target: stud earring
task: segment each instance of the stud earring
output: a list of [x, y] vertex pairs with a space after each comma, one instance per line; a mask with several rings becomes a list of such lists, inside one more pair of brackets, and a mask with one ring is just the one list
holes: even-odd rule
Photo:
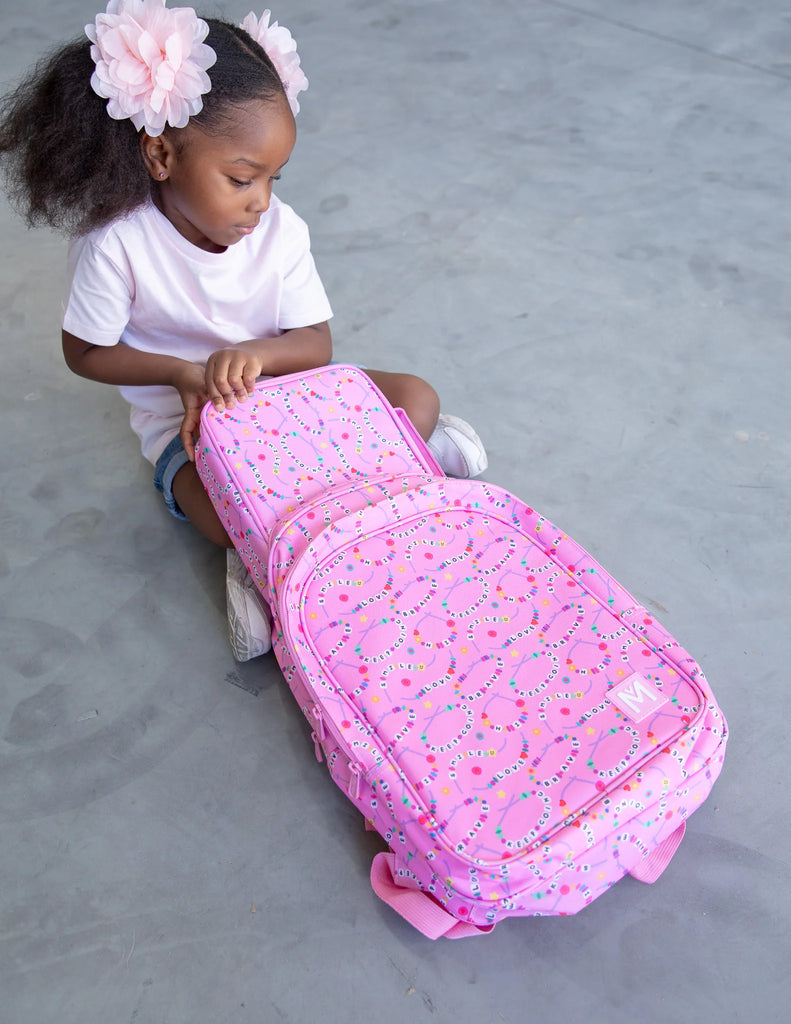
[[165, 172], [159, 172], [158, 178], [161, 180], [165, 178]]

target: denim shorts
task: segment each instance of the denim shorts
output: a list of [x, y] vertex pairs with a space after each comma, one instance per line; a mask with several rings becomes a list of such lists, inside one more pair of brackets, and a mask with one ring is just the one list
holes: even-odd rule
[[172, 491], [172, 483], [176, 474], [189, 460], [180, 437], [176, 435], [169, 443], [157, 461], [154, 476], [154, 486], [162, 494], [167, 508], [174, 517], [183, 521], [188, 521], [188, 517], [183, 513], [176, 501]]

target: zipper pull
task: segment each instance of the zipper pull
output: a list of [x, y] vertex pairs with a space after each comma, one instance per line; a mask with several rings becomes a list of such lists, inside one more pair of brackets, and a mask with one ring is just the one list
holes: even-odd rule
[[311, 710], [311, 716], [316, 723], [318, 736], [319, 740], [321, 741], [325, 740], [327, 735], [326, 728], [321, 710], [315, 704]]
[[323, 760], [322, 748], [320, 743], [320, 739], [315, 730], [311, 734], [311, 738], [314, 743], [315, 757], [320, 764]]
[[349, 786], [347, 791], [349, 796], [355, 800], [359, 800], [361, 789], [361, 781], [362, 777], [365, 773], [364, 765], [356, 762], [349, 762], [348, 766], [350, 774]]

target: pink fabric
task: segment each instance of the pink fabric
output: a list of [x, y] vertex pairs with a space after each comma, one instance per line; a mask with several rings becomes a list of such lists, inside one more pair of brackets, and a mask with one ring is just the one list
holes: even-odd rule
[[402, 431], [400, 417], [363, 372], [352, 366], [332, 366], [264, 381], [257, 386], [255, 397], [229, 411], [217, 412], [207, 405], [202, 414], [200, 443], [196, 449], [196, 466], [206, 489], [242, 559], [265, 593], [270, 530], [281, 520], [334, 485], [365, 478], [374, 480], [415, 472], [432, 474], [441, 472], [432, 454], [416, 434], [407, 438]]
[[226, 438], [227, 420], [206, 413], [200, 465], [210, 493], [273, 608], [277, 657], [335, 781], [385, 839], [393, 853], [374, 864], [373, 885], [386, 901], [427, 935], [476, 934], [508, 916], [575, 914], [627, 873], [650, 883], [665, 869], [683, 834], [685, 820], [706, 798], [721, 768], [728, 731], [699, 666], [633, 597], [573, 540], [517, 497], [489, 483], [442, 479], [359, 370], [332, 368], [307, 377], [268, 382], [257, 397], [256, 411], [233, 425], [233, 444]]
[[[288, 569], [275, 605], [283, 634], [277, 653], [300, 667], [290, 681], [303, 707], [318, 706], [336, 764], [351, 765], [362, 783], [346, 790], [396, 851], [398, 881], [413, 880], [459, 919], [485, 926], [509, 914], [566, 914], [581, 909], [627, 872], [651, 881], [679, 842], [683, 820], [706, 796], [721, 765], [725, 726], [697, 665], [584, 550], [512, 495], [479, 481], [435, 480], [330, 522]], [[630, 718], [607, 696], [622, 680], [631, 686], [634, 708]]]

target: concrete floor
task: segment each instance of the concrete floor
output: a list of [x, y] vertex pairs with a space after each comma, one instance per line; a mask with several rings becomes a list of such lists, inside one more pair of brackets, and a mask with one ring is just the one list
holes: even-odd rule
[[[311, 83], [299, 119], [300, 141], [279, 190], [311, 224], [315, 255], [333, 304], [337, 358], [420, 372], [439, 386], [445, 409], [473, 420], [489, 447], [489, 478], [527, 499], [589, 548], [700, 660], [730, 721], [732, 736], [723, 774], [664, 877], [652, 888], [626, 879], [576, 918], [507, 920], [489, 937], [458, 942], [424, 940], [375, 898], [368, 885], [368, 864], [380, 845], [315, 762], [304, 724], [271, 659], [236, 666], [225, 641], [223, 556], [164, 513], [116, 392], [68, 374], [57, 340], [65, 242], [1, 209], [0, 319], [4, 349], [0, 541], [3, 665], [0, 693], [1, 1018], [9, 1024], [212, 1024], [563, 1021], [573, 1024], [786, 1021], [791, 990], [787, 664], [789, 532], [791, 256], [791, 15], [783, 0], [578, 0], [454, 0], [285, 0], [273, 13], [293, 30]], [[28, 0], [3, 9], [0, 62], [6, 83], [96, 14], [95, 0]], [[249, 8], [236, 2], [225, 9], [237, 21]]]

